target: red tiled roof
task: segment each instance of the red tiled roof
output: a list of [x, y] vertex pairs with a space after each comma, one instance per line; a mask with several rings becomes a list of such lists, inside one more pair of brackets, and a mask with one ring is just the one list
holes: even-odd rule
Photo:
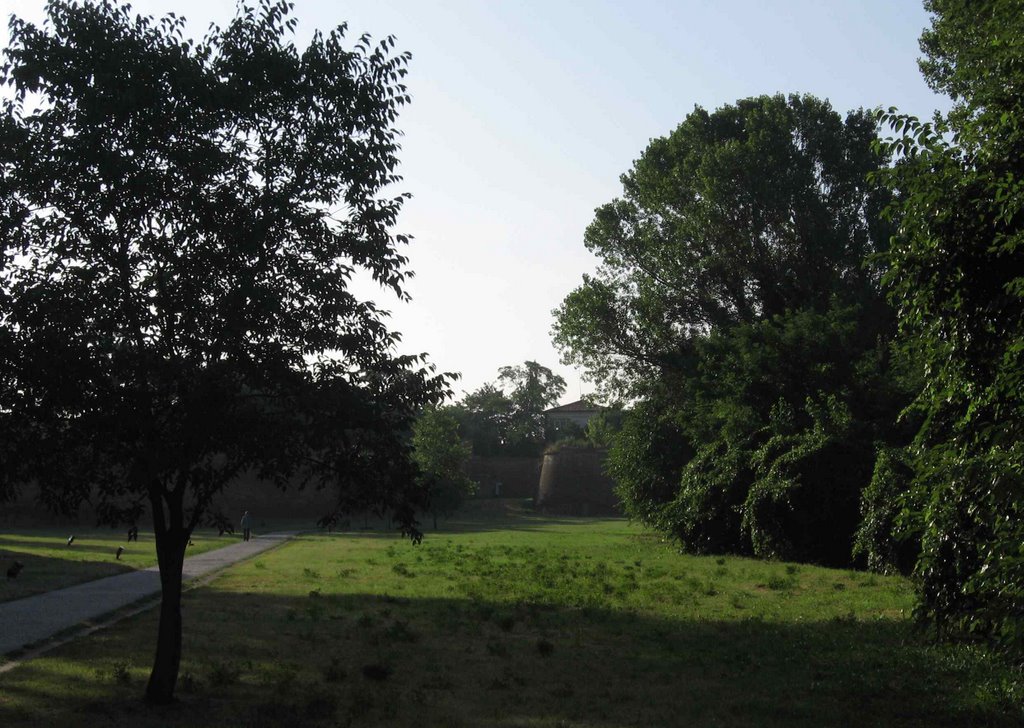
[[582, 399], [566, 404], [562, 405], [546, 410], [543, 414], [577, 412], [600, 412], [603, 408], [589, 403]]

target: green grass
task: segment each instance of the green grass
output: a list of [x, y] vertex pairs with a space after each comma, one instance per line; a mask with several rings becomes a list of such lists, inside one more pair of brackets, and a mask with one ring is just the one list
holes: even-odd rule
[[139, 702], [152, 654], [157, 614], [146, 613], [18, 667], [0, 677], [0, 724], [74, 726], [289, 726], [293, 725], [594, 727], [629, 726], [1020, 725], [1022, 675], [974, 646], [934, 646], [908, 621], [912, 598], [906, 581], [861, 573], [743, 559], [681, 556], [659, 540], [621, 521], [520, 518], [511, 520], [483, 519], [431, 534], [417, 547], [380, 532], [308, 536], [228, 570], [214, 582], [185, 595], [185, 641], [178, 704], [165, 709], [148, 709]]
[[[127, 543], [127, 528], [85, 528], [75, 525], [59, 527], [0, 527], [0, 602], [16, 599], [134, 570], [152, 567], [157, 564], [153, 532], [140, 530], [137, 542]], [[188, 548], [187, 556], [192, 556], [241, 541], [241, 533], [219, 535], [215, 529], [197, 529], [192, 536], [193, 545]], [[316, 530], [315, 519], [271, 519], [258, 519], [254, 533], [258, 535], [280, 531]], [[15, 580], [6, 580], [3, 575], [14, 561], [21, 561], [25, 568]], [[115, 557], [118, 545], [126, 548], [119, 561]], [[69, 535], [75, 535], [74, 544], [68, 547], [66, 542]]]

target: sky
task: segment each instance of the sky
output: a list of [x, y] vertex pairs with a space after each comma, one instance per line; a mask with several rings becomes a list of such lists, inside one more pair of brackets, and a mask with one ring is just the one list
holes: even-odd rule
[[[362, 34], [396, 37], [397, 49], [412, 52], [407, 82], [413, 101], [400, 116], [402, 190], [411, 193], [395, 231], [414, 237], [406, 252], [415, 275], [408, 287], [413, 302], [405, 303], [367, 281], [357, 281], [355, 290], [391, 312], [390, 326], [402, 334], [400, 353], [426, 353], [439, 370], [463, 374], [454, 387], [457, 397], [497, 378], [498, 367], [533, 360], [551, 368], [568, 382], [564, 403], [591, 392], [579, 371], [562, 365], [551, 341], [552, 311], [598, 262], [583, 246], [583, 234], [597, 207], [621, 195], [620, 177], [653, 139], [670, 133], [697, 104], [711, 111], [738, 99], [768, 93], [808, 93], [830, 100], [836, 111], [892, 106], [925, 118], [950, 103], [929, 90], [917, 70], [918, 36], [929, 21], [920, 0], [545, 0], [352, 0], [295, 0], [296, 44], [303, 45], [315, 29], [328, 30], [346, 21], [352, 41]], [[133, 9], [149, 16], [171, 12], [188, 18], [191, 35], [201, 36], [211, 22], [223, 25], [234, 15], [235, 0], [135, 0]], [[43, 0], [0, 0], [0, 15], [42, 20]], [[0, 40], [6, 46], [6, 21]]]

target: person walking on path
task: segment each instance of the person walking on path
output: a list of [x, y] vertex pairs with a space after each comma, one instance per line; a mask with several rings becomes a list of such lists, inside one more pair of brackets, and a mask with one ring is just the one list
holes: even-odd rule
[[241, 519], [241, 527], [243, 531], [243, 541], [249, 541], [251, 537], [251, 516], [249, 511], [245, 511]]

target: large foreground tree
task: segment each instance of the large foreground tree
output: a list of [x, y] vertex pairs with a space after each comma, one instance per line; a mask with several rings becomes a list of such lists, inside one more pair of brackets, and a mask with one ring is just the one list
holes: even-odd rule
[[[903, 219], [892, 247], [888, 279], [907, 348], [920, 357], [929, 375], [918, 404], [927, 416], [909, 458], [913, 468], [913, 488], [905, 472], [893, 471], [898, 487], [886, 487], [903, 511], [894, 522], [897, 542], [902, 529], [922, 534], [919, 566], [923, 613], [941, 629], [986, 635], [1024, 652], [1024, 397], [1024, 5], [1018, 0], [929, 0], [932, 22], [921, 38], [923, 74], [931, 87], [954, 98], [953, 110], [929, 124], [891, 110], [882, 116], [899, 135], [885, 146], [901, 159], [884, 177], [901, 196], [893, 211]], [[894, 550], [880, 539], [881, 550]]]
[[133, 17], [128, 7], [111, 1], [80, 3], [55, 0], [40, 27], [13, 18], [0, 83], [9, 89], [0, 109], [0, 237], [4, 257], [0, 283], [0, 374], [1, 488], [8, 493], [15, 483], [34, 480], [52, 506], [69, 510], [88, 500], [106, 522], [137, 518], [147, 504], [152, 513], [163, 590], [157, 650], [146, 698], [159, 704], [172, 700], [181, 654], [181, 570], [189, 534], [210, 514], [212, 499], [242, 471], [253, 470], [278, 483], [311, 483], [339, 488], [338, 509], [374, 507], [390, 511], [407, 533], [415, 533], [414, 513], [426, 505], [409, 458], [408, 433], [416, 413], [447, 391], [446, 377], [434, 375], [421, 358], [394, 356], [395, 337], [374, 307], [350, 294], [347, 281], [360, 268], [403, 297], [405, 239], [390, 232], [404, 198], [383, 195], [397, 178], [395, 115], [408, 99], [402, 80], [409, 55], [392, 53], [392, 38], [373, 45], [366, 36], [346, 50], [343, 26], [299, 49], [289, 40], [291, 3], [263, 0], [257, 10], [243, 6], [226, 28], [213, 28], [201, 43], [184, 39], [182, 19]]
[[698, 107], [668, 136], [654, 140], [622, 180], [625, 196], [599, 208], [585, 236], [586, 246], [602, 260], [599, 269], [568, 296], [555, 314], [554, 336], [566, 362], [581, 366], [606, 396], [638, 401], [611, 451], [610, 466], [628, 513], [674, 536], [693, 551], [745, 551], [765, 556], [848, 564], [858, 519], [860, 491], [869, 482], [876, 443], [891, 440], [894, 418], [907, 399], [890, 373], [889, 342], [895, 321], [879, 290], [880, 271], [866, 261], [887, 246], [889, 231], [879, 215], [889, 196], [865, 178], [886, 160], [872, 148], [877, 126], [870, 112], [856, 111], [843, 118], [825, 102], [809, 96], [765, 96], [741, 100], [710, 113]]

